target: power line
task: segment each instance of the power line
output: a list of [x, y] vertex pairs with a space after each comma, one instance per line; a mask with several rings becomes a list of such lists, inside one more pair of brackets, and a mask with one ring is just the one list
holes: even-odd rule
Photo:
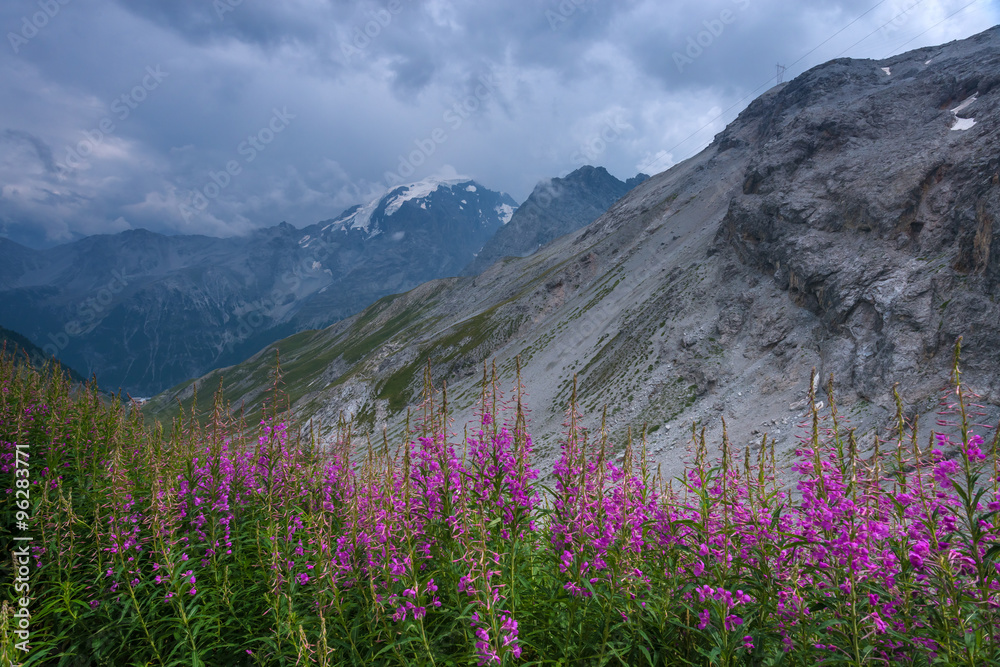
[[[662, 152], [648, 164], [640, 168], [639, 171], [646, 171], [650, 169], [662, 159], [664, 154], [668, 154], [713, 124], [728, 112], [759, 91], [771, 81], [770, 76], [768, 79], [711, 119], [692, 133], [667, 150]], [[822, 42], [808, 51], [786, 67], [792, 67], [800, 62], [883, 4], [886, 0], [881, 0]], [[925, 0], [919, 0], [893, 17], [837, 55], [839, 57], [867, 39], [900, 17], [910, 12]], [[979, 0], [972, 0], [971, 2], [936, 23], [902, 45], [908, 44], [922, 35], [948, 20]]]
[[[639, 169], [640, 173], [648, 170], [659, 161], [664, 153], [670, 153], [684, 143], [689, 140], [708, 127], [731, 110], [756, 93], [770, 82], [770, 77], [756, 88], [742, 97], [685, 138], [666, 151], [661, 152], [659, 157], [655, 158], [647, 165]], [[886, 0], [881, 0], [842, 28], [806, 53], [787, 67], [792, 67], [853, 25], [865, 16], [884, 4]]]
[[979, 0], [973, 0], [938, 22], [923, 31], [896, 48], [885, 56], [882, 58], [886, 58], [893, 55], [904, 47], [938, 26], [942, 23], [948, 20], [977, 2]]
[[[891, 19], [878, 27], [864, 37], [842, 51], [835, 57], [840, 57], [867, 39], [887, 26], [898, 18], [913, 10], [917, 5], [921, 4], [924, 0], [919, 0], [899, 14], [895, 16]], [[973, 0], [974, 3], [977, 0]]]

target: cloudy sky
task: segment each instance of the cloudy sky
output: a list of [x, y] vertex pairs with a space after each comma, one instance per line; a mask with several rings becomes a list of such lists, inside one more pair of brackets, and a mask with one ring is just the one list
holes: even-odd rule
[[834, 57], [882, 58], [917, 47], [963, 38], [1000, 23], [1000, 0], [851, 0], [792, 3], [775, 0], [375, 0], [371, 2], [305, 0], [3, 0], [0, 15], [0, 234], [37, 246], [132, 228], [226, 236], [285, 220], [300, 227], [334, 216], [348, 206], [370, 199], [394, 183], [459, 173], [522, 200], [541, 178], [563, 175], [586, 163], [603, 165], [620, 178], [662, 171], [702, 149], [751, 99], [775, 83], [775, 63], [787, 65], [786, 79]]

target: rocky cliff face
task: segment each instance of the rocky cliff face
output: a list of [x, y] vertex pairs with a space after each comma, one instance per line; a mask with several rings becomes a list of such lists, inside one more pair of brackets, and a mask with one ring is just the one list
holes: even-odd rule
[[1000, 371], [1000, 311], [996, 302], [1000, 257], [995, 221], [1000, 209], [1000, 148], [998, 144], [1000, 69], [996, 29], [959, 44], [919, 50], [878, 63], [842, 60], [814, 69], [752, 104], [715, 142], [720, 150], [747, 150], [749, 159], [741, 189], [733, 196], [717, 237], [719, 252], [732, 252], [742, 264], [768, 275], [793, 303], [815, 315], [823, 328], [814, 340], [827, 366], [865, 398], [872, 399], [901, 377], [921, 383], [943, 352], [946, 357], [959, 334], [969, 350], [967, 369], [988, 374]]
[[[382, 301], [331, 328], [283, 340], [225, 373], [231, 399], [253, 405], [261, 398], [266, 368], [280, 348], [291, 397], [300, 413], [332, 424], [340, 414], [353, 415], [361, 427], [398, 432], [407, 405], [418, 399], [423, 369], [430, 360], [437, 384], [446, 381], [457, 429], [472, 413], [483, 362], [494, 363], [509, 383], [518, 358], [542, 458], [553, 456], [575, 377], [582, 410], [595, 428], [604, 405], [613, 437], [623, 438], [626, 427], [648, 425], [650, 449], [668, 473], [678, 472], [692, 421], [706, 426], [709, 440], [719, 437], [723, 415], [738, 446], [767, 433], [787, 452], [794, 444], [794, 425], [807, 417], [810, 370], [836, 378], [842, 418], [851, 420], [866, 445], [869, 429], [884, 425], [895, 381], [914, 415], [932, 411], [950, 372], [954, 339], [964, 336], [965, 380], [983, 395], [980, 422], [996, 424], [1000, 399], [1000, 310], [997, 305], [1000, 125], [1000, 27], [966, 40], [882, 60], [838, 60], [821, 65], [759, 97], [702, 153], [640, 184], [587, 227], [559, 238], [529, 257], [496, 263], [478, 276], [435, 281]], [[169, 415], [174, 398], [191, 402], [192, 386], [166, 393], [150, 406], [154, 414]], [[216, 373], [198, 381], [204, 397], [219, 384]]]
[[141, 230], [87, 238], [38, 252], [0, 238], [0, 323], [18, 329], [46, 351], [88, 374], [96, 374], [103, 388], [122, 388], [136, 396], [150, 395], [216, 367], [237, 362], [275, 340], [307, 328], [322, 327], [359, 311], [384, 295], [403, 290], [433, 278], [457, 273], [509, 218], [517, 204], [506, 194], [491, 191], [467, 179], [452, 182], [428, 181], [395, 188], [366, 206], [353, 208], [337, 218], [299, 230], [285, 223], [238, 238], [220, 239], [197, 236], [168, 237]]
[[623, 182], [611, 175], [602, 167], [584, 166], [562, 178], [552, 178], [540, 182], [511, 218], [510, 222], [498, 231], [485, 245], [465, 270], [465, 275], [474, 275], [480, 273], [502, 257], [524, 257], [557, 238], [586, 226], [606, 211], [615, 202], [640, 183], [649, 177], [645, 174], [639, 174]]

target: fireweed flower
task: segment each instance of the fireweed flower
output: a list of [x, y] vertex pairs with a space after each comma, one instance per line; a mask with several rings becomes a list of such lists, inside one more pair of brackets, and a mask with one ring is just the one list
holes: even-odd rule
[[983, 438], [977, 434], [971, 436], [965, 448], [965, 452], [971, 461], [982, 461], [986, 459], [987, 454], [981, 448], [984, 442]]
[[888, 628], [887, 624], [885, 622], [879, 615], [877, 611], [870, 613], [869, 617], [872, 621], [875, 628], [875, 632], [878, 634], [885, 634]]
[[[500, 607], [511, 594], [514, 547], [540, 552], [556, 595], [574, 595], [573, 604], [585, 610], [588, 583], [630, 623], [644, 623], [642, 606], [667, 588], [696, 610], [698, 627], [732, 631], [735, 644], [751, 651], [761, 617], [744, 581], [766, 571], [776, 605], [774, 620], [782, 645], [789, 651], [821, 646], [823, 651], [842, 651], [841, 640], [829, 632], [798, 632], [831, 620], [831, 610], [848, 598], [858, 605], [858, 621], [884, 662], [902, 661], [912, 647], [920, 661], [941, 647], [916, 635], [906, 649], [892, 640], [893, 632], [933, 635], [928, 607], [968, 604], [995, 610], [1000, 590], [980, 585], [977, 555], [971, 551], [955, 486], [966, 474], [961, 455], [976, 463], [984, 459], [984, 440], [973, 435], [965, 445], [939, 437], [937, 452], [907, 464], [905, 484], [887, 476], [888, 464], [869, 470], [860, 458], [855, 472], [830, 445], [803, 443], [794, 471], [799, 476], [796, 492], [780, 498], [780, 513], [764, 499], [769, 481], [707, 464], [685, 474], [689, 484], [679, 495], [659, 490], [624, 457], [611, 462], [583, 439], [566, 443], [554, 469], [553, 491], [541, 515], [536, 472], [526, 462], [531, 440], [484, 414], [483, 427], [457, 451], [442, 433], [414, 439], [396, 461], [386, 464], [383, 478], [359, 470], [344, 453], [304, 468], [304, 457], [287, 444], [286, 426], [266, 423], [258, 447], [196, 446], [190, 469], [160, 473], [146, 499], [127, 484], [129, 462], [106, 462], [116, 481], [99, 525], [101, 555], [116, 554], [96, 572], [103, 594], [120, 589], [114, 575], [135, 583], [150, 562], [158, 585], [181, 581], [192, 597], [198, 592], [194, 570], [178, 570], [177, 561], [193, 560], [205, 568], [242, 566], [231, 556], [235, 544], [244, 562], [254, 559], [254, 540], [245, 540], [243, 518], [255, 516], [265, 500], [279, 518], [261, 557], [276, 587], [310, 583], [345, 596], [370, 589], [377, 622], [423, 620], [429, 607], [447, 623], [439, 592], [456, 572], [458, 598], [479, 607], [470, 632], [480, 666], [518, 658], [530, 631]], [[937, 562], [946, 562], [953, 573], [956, 600], [939, 600]], [[983, 519], [984, 540], [995, 542], [998, 529]], [[467, 554], [485, 552], [484, 565]], [[987, 508], [1000, 511], [1000, 501], [993, 497]], [[469, 547], [480, 537], [486, 546]]]

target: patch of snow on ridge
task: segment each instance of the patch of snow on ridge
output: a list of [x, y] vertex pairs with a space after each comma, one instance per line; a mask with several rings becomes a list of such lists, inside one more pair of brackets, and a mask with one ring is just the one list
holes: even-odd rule
[[310, 235], [306, 235], [297, 243], [300, 245], [306, 243], [311, 239]]
[[375, 199], [362, 206], [355, 212], [338, 223], [339, 226], [344, 229], [361, 229], [366, 232], [370, 232], [371, 222], [371, 218], [381, 200]]
[[476, 186], [471, 184], [466, 187], [466, 191], [471, 192], [476, 192], [477, 190]]
[[955, 116], [955, 120], [951, 128], [952, 131], [961, 130], [966, 130], [972, 128], [975, 124], [975, 118], [962, 118], [958, 117], [958, 114], [977, 100], [978, 94], [977, 93], [964, 100], [957, 106], [951, 110]]
[[966, 130], [972, 128], [975, 124], [975, 119], [971, 118], [956, 118], [954, 123], [950, 129], [953, 131], [960, 130]]
[[426, 197], [442, 186], [451, 187], [464, 182], [468, 182], [469, 178], [443, 179], [428, 178], [418, 182], [394, 188], [389, 194], [396, 193], [386, 205], [385, 215], [389, 216], [395, 213], [407, 201]]
[[887, 75], [891, 75], [890, 68], [888, 67], [884, 67], [880, 69]]
[[506, 225], [510, 220], [516, 208], [508, 204], [499, 204], [494, 210], [499, 215], [502, 225]]

